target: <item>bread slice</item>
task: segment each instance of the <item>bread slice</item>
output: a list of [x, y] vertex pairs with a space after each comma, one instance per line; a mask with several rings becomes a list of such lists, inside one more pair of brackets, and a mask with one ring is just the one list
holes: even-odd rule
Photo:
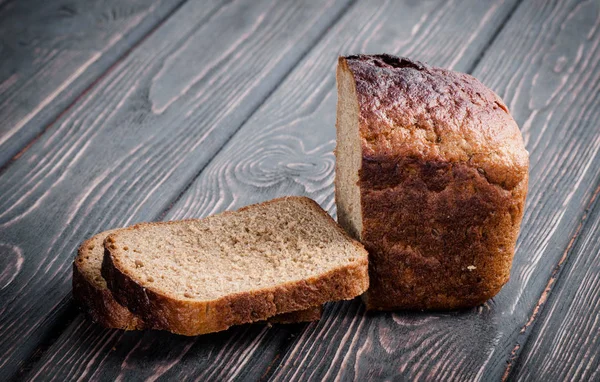
[[102, 274], [116, 299], [151, 325], [184, 335], [195, 335], [224, 330], [234, 325], [264, 320], [277, 314], [306, 309], [330, 301], [350, 299], [363, 293], [368, 287], [368, 267], [367, 252], [360, 244], [349, 237], [317, 203], [305, 197], [287, 197], [243, 208], [235, 212], [227, 212], [200, 220], [140, 224], [111, 234], [106, 238]]
[[103, 241], [109, 235], [119, 230], [109, 230], [96, 235], [82, 243], [73, 264], [73, 296], [89, 314], [94, 321], [105, 327], [129, 330], [137, 330], [147, 328], [142, 319], [117, 302], [108, 288], [104, 279], [101, 275], [101, 267], [104, 251]]
[[[148, 329], [148, 327], [140, 317], [134, 314], [128, 309], [117, 302], [108, 288], [104, 279], [101, 274], [101, 266], [104, 253], [103, 242], [108, 235], [120, 231], [115, 229], [97, 234], [82, 243], [79, 249], [73, 265], [73, 296], [84, 308], [94, 321], [105, 327], [128, 330], [135, 330]], [[287, 313], [271, 317], [268, 321], [272, 323], [295, 323], [315, 321], [320, 319], [323, 310], [322, 306], [316, 306], [304, 310]]]

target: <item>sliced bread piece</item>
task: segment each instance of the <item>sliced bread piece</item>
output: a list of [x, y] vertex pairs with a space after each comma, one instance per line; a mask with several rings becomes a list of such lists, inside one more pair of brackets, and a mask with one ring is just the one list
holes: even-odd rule
[[305, 309], [331, 301], [350, 299], [363, 293], [368, 287], [368, 266], [367, 253], [360, 243], [350, 238], [316, 202], [304, 197], [287, 197], [198, 220], [141, 224], [113, 233], [106, 238], [102, 274], [116, 299], [151, 325], [184, 335], [195, 335], [224, 330], [234, 325], [264, 320], [277, 314]]
[[[105, 327], [128, 330], [134, 330], [149, 329], [141, 318], [116, 301], [108, 288], [104, 279], [101, 274], [101, 266], [104, 253], [103, 242], [108, 235], [120, 231], [115, 229], [99, 233], [85, 241], [80, 246], [73, 265], [73, 296], [89, 314], [94, 321]], [[269, 318], [270, 323], [295, 323], [315, 321], [320, 319], [322, 312], [322, 306], [316, 306], [303, 310], [282, 314]]]
[[119, 230], [110, 230], [98, 234], [83, 242], [79, 248], [78, 253], [73, 264], [73, 296], [89, 314], [94, 321], [106, 327], [130, 330], [144, 329], [146, 326], [141, 318], [135, 315], [116, 301], [107, 287], [106, 282], [101, 275], [101, 267], [104, 251], [103, 241], [110, 234]]

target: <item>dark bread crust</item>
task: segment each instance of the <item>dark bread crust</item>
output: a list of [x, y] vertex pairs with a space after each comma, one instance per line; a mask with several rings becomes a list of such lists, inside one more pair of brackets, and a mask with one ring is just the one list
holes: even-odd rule
[[117, 302], [113, 297], [110, 291], [106, 289], [103, 290], [96, 288], [87, 281], [74, 264], [73, 271], [73, 295], [93, 321], [107, 328], [111, 328], [127, 330], [141, 330], [147, 328], [143, 321]]
[[78, 253], [73, 264], [73, 296], [94, 321], [105, 327], [128, 330], [140, 330], [149, 328], [141, 318], [136, 316], [129, 310], [118, 303], [107, 288], [103, 288], [99, 286], [92, 280], [88, 279], [85, 273], [80, 268], [80, 266], [85, 266], [85, 257], [93, 237], [82, 243], [78, 250]]
[[319, 305], [311, 308], [293, 312], [279, 314], [268, 319], [268, 323], [279, 324], [286, 324], [303, 323], [317, 321], [321, 318], [323, 311], [323, 306]]
[[364, 297], [368, 309], [451, 309], [476, 306], [494, 296], [508, 280], [526, 198], [528, 179], [528, 158], [519, 129], [500, 98], [472, 76], [429, 66], [419, 62], [387, 55], [367, 56], [340, 57], [339, 70], [348, 70], [355, 80], [359, 113], [359, 121], [363, 158], [359, 176], [363, 225], [361, 238], [370, 255], [370, 288]]
[[[363, 189], [363, 241], [371, 256], [371, 284], [366, 299], [369, 309], [452, 309], [479, 305], [495, 295], [508, 280], [520, 221], [522, 216], [527, 185], [526, 179], [510, 192], [490, 183], [474, 168], [464, 164], [434, 163], [408, 159], [394, 163], [363, 163], [364, 176], [360, 184]], [[393, 182], [383, 182], [379, 175], [383, 170], [397, 175]]]
[[[116, 300], [144, 319], [151, 326], [184, 335], [196, 335], [225, 330], [234, 325], [262, 321], [279, 314], [313, 308], [326, 302], [353, 298], [363, 293], [368, 287], [368, 263], [366, 252], [360, 243], [353, 241], [357, 249], [366, 254], [350, 265], [336, 269], [314, 278], [283, 284], [275, 287], [229, 295], [213, 301], [198, 301], [182, 300], [140, 285], [134, 278], [121, 269], [118, 260], [120, 247], [110, 244], [116, 239], [116, 235], [109, 235], [105, 241], [105, 253], [102, 265], [102, 275], [105, 279]], [[347, 235], [319, 205], [310, 199], [302, 197], [293, 197], [300, 199], [309, 206], [328, 218], [333, 226], [347, 237]], [[146, 224], [177, 224], [175, 222], [143, 223], [127, 229], [136, 229]], [[272, 203], [286, 198], [280, 198], [265, 203]], [[254, 205], [243, 208], [254, 208]]]

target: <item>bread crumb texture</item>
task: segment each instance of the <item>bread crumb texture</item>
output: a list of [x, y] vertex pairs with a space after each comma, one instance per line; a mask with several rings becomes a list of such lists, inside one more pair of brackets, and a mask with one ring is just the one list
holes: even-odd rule
[[164, 292], [177, 299], [214, 300], [224, 296], [251, 290], [263, 289], [287, 283], [314, 278], [333, 269], [364, 260], [367, 256], [356, 249], [357, 243], [349, 239], [344, 232], [336, 227], [329, 217], [324, 217], [323, 212], [313, 206], [313, 202], [306, 198], [289, 198], [288, 202], [266, 203], [259, 208], [248, 208], [233, 212], [228, 212], [203, 219], [177, 222], [170, 224], [144, 224], [129, 230], [123, 230], [114, 236], [117, 248], [128, 246], [133, 251], [119, 251], [119, 267], [139, 284], [147, 288]]

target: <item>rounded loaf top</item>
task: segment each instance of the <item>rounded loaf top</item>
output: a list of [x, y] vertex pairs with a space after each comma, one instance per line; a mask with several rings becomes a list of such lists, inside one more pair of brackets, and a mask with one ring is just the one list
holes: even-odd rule
[[405, 58], [384, 54], [380, 55], [357, 55], [340, 58], [340, 70], [350, 70], [355, 81], [359, 112], [360, 129], [364, 160], [387, 161], [402, 157], [409, 157], [430, 162], [460, 162], [475, 166], [491, 182], [509, 190], [527, 177], [528, 157], [519, 128], [500, 97], [472, 76], [432, 66]]

